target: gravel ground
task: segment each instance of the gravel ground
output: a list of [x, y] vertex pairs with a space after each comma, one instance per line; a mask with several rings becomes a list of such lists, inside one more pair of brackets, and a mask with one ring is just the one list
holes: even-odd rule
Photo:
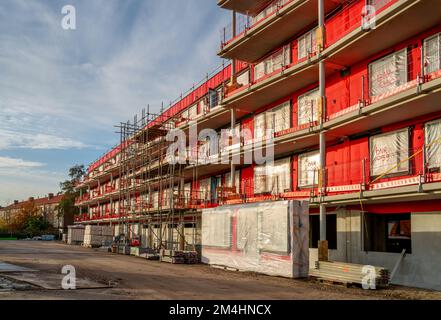
[[71, 290], [45, 290], [32, 286], [14, 288], [14, 283], [7, 279], [3, 281], [0, 273], [0, 299], [104, 299], [108, 300], [131, 299], [182, 299], [186, 300], [197, 299], [219, 300], [232, 299], [268, 300], [281, 299], [299, 300], [308, 299], [352, 300], [369, 299], [432, 299], [441, 300], [441, 292], [437, 292], [396, 286], [376, 291], [366, 291], [359, 288], [347, 288], [342, 286], [322, 284], [311, 280], [295, 280], [248, 273], [230, 272], [203, 265], [174, 265], [127, 256], [116, 255], [100, 251], [53, 242], [0, 241], [0, 261], [39, 270], [39, 276], [53, 279], [54, 274], [61, 274], [61, 270], [64, 265], [73, 265], [79, 278], [96, 282], [110, 288]]

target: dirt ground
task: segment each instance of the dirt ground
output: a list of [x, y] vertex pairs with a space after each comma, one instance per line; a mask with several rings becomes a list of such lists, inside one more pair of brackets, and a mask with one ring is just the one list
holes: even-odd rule
[[[95, 288], [73, 290], [45, 289], [35, 286], [31, 289], [21, 290], [0, 290], [0, 299], [144, 299], [204, 299], [213, 300], [236, 299], [264, 300], [285, 299], [295, 300], [308, 299], [330, 299], [334, 300], [373, 299], [441, 299], [441, 292], [437, 292], [393, 286], [387, 289], [372, 291], [366, 291], [359, 288], [347, 288], [342, 286], [322, 284], [311, 280], [295, 280], [247, 273], [233, 272], [213, 268], [206, 265], [175, 265], [128, 256], [117, 255], [100, 251], [53, 242], [17, 241], [0, 241], [0, 261], [38, 270], [34, 273], [35, 277], [54, 279], [61, 276], [61, 270], [64, 265], [74, 265], [78, 277], [86, 281], [92, 281], [98, 284]], [[0, 273], [0, 277], [9, 275]]]

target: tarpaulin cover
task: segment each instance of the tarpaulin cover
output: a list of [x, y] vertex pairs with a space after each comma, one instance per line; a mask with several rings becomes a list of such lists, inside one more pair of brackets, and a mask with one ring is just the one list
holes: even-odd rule
[[429, 38], [424, 41], [424, 46], [426, 74], [429, 74], [438, 70], [441, 69], [441, 33], [439, 33]]
[[289, 158], [276, 161], [272, 164], [261, 165], [254, 168], [255, 172], [255, 188], [254, 192], [257, 194], [262, 193], [267, 193], [278, 194], [291, 189], [291, 174], [290, 176], [291, 159]]
[[428, 168], [432, 169], [433, 168], [441, 168], [441, 120], [438, 120], [427, 123], [425, 128], [426, 152], [426, 160], [428, 164]]
[[306, 58], [311, 54], [315, 53], [317, 49], [317, 28], [314, 28], [314, 29], [308, 32], [302, 36], [298, 39], [298, 59], [300, 60], [304, 58]]
[[318, 170], [320, 167], [320, 155], [319, 151], [316, 151], [308, 153], [299, 155], [298, 160], [298, 187], [310, 187], [318, 183]]
[[370, 152], [371, 176], [378, 176], [387, 174], [404, 173], [409, 171], [409, 161], [405, 161], [409, 156], [409, 129], [407, 128], [401, 130], [387, 133], [371, 137], [370, 140]]
[[274, 201], [267, 202], [219, 207], [202, 211], [202, 262], [207, 264], [224, 266], [241, 270], [294, 278], [307, 277], [309, 270], [309, 206], [307, 202], [295, 201]]
[[319, 88], [312, 90], [298, 98], [298, 125], [308, 124], [313, 121], [317, 121], [318, 117], [317, 102], [318, 97], [319, 99]]
[[370, 96], [377, 96], [391, 91], [407, 82], [407, 48], [387, 56], [374, 62], [369, 65], [370, 89]]

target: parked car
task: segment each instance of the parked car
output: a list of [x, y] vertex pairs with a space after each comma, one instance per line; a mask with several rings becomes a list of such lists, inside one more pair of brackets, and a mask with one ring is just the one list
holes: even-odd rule
[[54, 241], [55, 239], [55, 235], [43, 235], [41, 238], [41, 240], [46, 241]]
[[32, 240], [37, 241], [41, 241], [42, 239], [42, 237], [40, 236], [36, 236], [32, 238]]

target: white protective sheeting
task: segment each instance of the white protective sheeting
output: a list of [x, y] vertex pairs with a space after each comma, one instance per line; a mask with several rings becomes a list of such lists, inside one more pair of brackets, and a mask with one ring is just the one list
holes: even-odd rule
[[320, 167], [320, 155], [319, 151], [316, 151], [300, 155], [299, 154], [298, 163], [298, 185], [300, 188], [305, 187], [311, 187], [318, 184], [318, 171]]
[[246, 71], [237, 76], [237, 83], [244, 86], [248, 85], [250, 82], [250, 74], [249, 70]]
[[407, 82], [407, 48], [400, 51], [389, 55], [374, 62], [369, 65], [370, 95], [373, 96], [378, 96], [391, 91]]
[[265, 139], [266, 128], [265, 119], [265, 113], [260, 113], [254, 117], [254, 136], [256, 141], [261, 141]]
[[306, 33], [298, 39], [298, 59], [300, 60], [308, 57], [312, 54], [316, 53], [317, 49], [317, 32], [318, 28], [316, 28]]
[[441, 119], [426, 123], [425, 130], [426, 158], [426, 161], [429, 169], [441, 168]]
[[404, 173], [409, 171], [409, 161], [405, 159], [409, 159], [409, 131], [407, 127], [406, 129], [387, 133], [371, 137], [370, 140], [370, 152], [371, 174], [373, 176], [380, 176], [386, 174], [395, 174]]
[[309, 123], [318, 120], [318, 107], [317, 109], [319, 95], [320, 97], [319, 88], [312, 90], [298, 97], [298, 125], [308, 124]]
[[424, 47], [425, 69], [425, 73], [428, 74], [437, 71], [441, 69], [441, 32], [429, 38], [424, 40]]
[[258, 80], [266, 75], [270, 74], [278, 70], [282, 69], [283, 66], [289, 65], [291, 61], [290, 50], [290, 46], [285, 46], [280, 50], [265, 59], [259, 63], [255, 65], [254, 70], [254, 80]]
[[254, 192], [257, 194], [265, 193], [278, 194], [286, 191], [291, 189], [291, 158], [286, 158], [281, 160], [276, 161], [272, 164], [261, 165], [254, 168], [254, 177], [255, 185]]
[[275, 201], [261, 203], [226, 206], [202, 210], [202, 262], [207, 264], [224, 266], [237, 269], [241, 271], [248, 271], [293, 278], [307, 277], [309, 270], [309, 207], [307, 202], [295, 201]]
[[[239, 171], [235, 171], [234, 180], [234, 185], [236, 188], [236, 192], [239, 193], [240, 189], [240, 173]], [[231, 174], [230, 172], [225, 175], [225, 183], [226, 187], [232, 187], [231, 182]]]
[[267, 117], [266, 121], [267, 123], [267, 128], [272, 129], [275, 133], [291, 128], [291, 106], [290, 101], [288, 101], [274, 108], [267, 112]]

